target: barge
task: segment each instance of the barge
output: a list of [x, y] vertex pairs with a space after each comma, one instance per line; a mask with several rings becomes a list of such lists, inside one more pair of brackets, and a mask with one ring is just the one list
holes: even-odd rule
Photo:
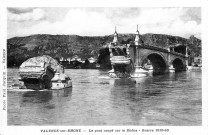
[[[64, 70], [62, 66], [63, 65], [60, 65], [58, 61], [49, 56], [45, 55], [41, 56], [35, 57], [29, 59], [22, 63], [19, 69], [19, 73], [20, 89], [31, 89], [36, 90], [49, 89], [53, 89], [55, 85], [57, 86], [57, 82], [60, 82], [60, 77], [58, 76], [63, 76], [63, 75], [67, 76], [64, 74]], [[59, 87], [55, 87], [56, 89], [59, 88], [63, 88], [66, 86], [68, 87], [70, 84], [72, 87], [71, 81], [72, 80], [68, 77], [63, 78], [65, 79], [64, 81], [62, 80], [61, 82], [63, 85], [58, 85]], [[67, 84], [68, 85], [64, 85], [66, 82]]]

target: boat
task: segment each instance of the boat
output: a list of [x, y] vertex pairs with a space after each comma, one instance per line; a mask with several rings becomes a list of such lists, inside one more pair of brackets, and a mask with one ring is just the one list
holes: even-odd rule
[[[52, 79], [58, 75], [60, 75], [64, 74], [64, 70], [62, 65], [56, 60], [49, 56], [45, 55], [41, 56], [35, 57], [29, 59], [22, 63], [19, 69], [19, 73], [20, 89], [32, 89], [34, 90], [51, 89], [53, 85], [54, 86], [55, 81], [52, 81]], [[65, 76], [66, 80], [64, 80], [68, 83], [69, 80], [72, 81], [66, 77]], [[58, 79], [57, 81], [59, 81]]]
[[69, 77], [62, 73], [56, 73], [54, 77], [53, 79], [52, 77], [51, 83], [52, 81], [52, 85], [51, 89], [60, 89], [72, 87], [72, 82], [70, 78], [71, 77]]

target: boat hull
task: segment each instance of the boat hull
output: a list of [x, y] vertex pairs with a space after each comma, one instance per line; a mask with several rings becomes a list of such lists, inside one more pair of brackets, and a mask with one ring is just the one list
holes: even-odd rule
[[52, 86], [51, 89], [56, 90], [61, 89], [68, 88], [72, 87], [72, 83], [71, 80], [68, 81], [64, 83], [62, 82], [52, 82]]

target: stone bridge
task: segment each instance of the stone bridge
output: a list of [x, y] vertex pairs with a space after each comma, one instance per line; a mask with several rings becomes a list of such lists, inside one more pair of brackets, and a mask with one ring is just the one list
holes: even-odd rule
[[[186, 68], [188, 60], [186, 54], [184, 54], [172, 51], [171, 49], [165, 49], [153, 46], [143, 45], [142, 44], [140, 45], [131, 44], [129, 47], [129, 55], [134, 64], [135, 68], [139, 69], [143, 67], [146, 61], [149, 60], [153, 67], [153, 71], [155, 74], [159, 74], [177, 71], [181, 71], [186, 70]], [[183, 45], [179, 46], [182, 47]], [[185, 49], [185, 46], [184, 47]]]
[[[109, 45], [109, 49], [112, 66], [112, 70], [108, 73], [112, 73], [115, 72], [114, 69], [116, 64], [115, 59], [120, 55], [124, 56], [131, 61], [131, 65], [133, 65], [131, 74], [133, 74], [136, 76], [139, 74], [146, 74], [150, 69], [146, 68], [145, 70], [145, 64], [149, 63], [152, 67], [151, 70], [153, 70], [153, 74], [162, 74], [170, 72], [184, 71], [187, 70], [188, 60], [187, 50], [187, 46], [182, 44], [169, 45], [169, 41], [167, 39], [167, 46], [166, 48], [162, 48], [157, 46], [151, 46], [144, 44], [140, 35], [137, 26], [137, 32], [135, 37], [135, 41], [125, 45], [120, 45], [118, 41], [118, 35], [116, 31], [115, 30], [113, 42], [112, 41]], [[120, 52], [121, 53], [116, 53], [116, 52]], [[121, 64], [121, 61], [117, 61], [120, 62]], [[115, 50], [120, 50], [118, 51]]]

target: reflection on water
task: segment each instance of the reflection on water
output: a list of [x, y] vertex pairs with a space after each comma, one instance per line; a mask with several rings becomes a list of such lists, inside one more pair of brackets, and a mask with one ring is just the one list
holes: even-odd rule
[[22, 102], [27, 102], [38, 103], [42, 103], [47, 102], [52, 99], [52, 91], [30, 91], [22, 93]]
[[22, 98], [21, 96], [22, 102], [40, 103], [49, 102], [49, 101], [53, 99], [52, 98], [54, 95], [58, 97], [69, 97], [69, 96], [71, 97], [72, 92], [72, 88], [67, 88], [63, 90], [58, 90], [54, 91], [50, 90], [42, 91], [27, 91], [22, 93]]
[[[201, 72], [189, 72], [173, 73], [159, 76], [128, 79], [117, 79], [109, 78], [106, 71], [92, 70], [74, 70], [70, 69], [65, 71], [73, 79], [73, 88], [58, 90], [30, 91], [21, 91], [13, 87], [8, 90], [8, 125], [166, 125], [201, 125]], [[18, 85], [18, 77], [16, 69], [8, 69], [8, 86], [15, 86]]]

